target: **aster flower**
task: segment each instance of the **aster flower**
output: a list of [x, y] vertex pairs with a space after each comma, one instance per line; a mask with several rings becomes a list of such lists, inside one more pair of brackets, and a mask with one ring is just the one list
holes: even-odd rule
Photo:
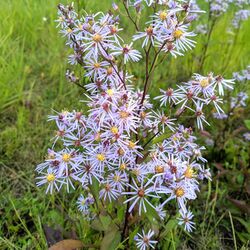
[[250, 10], [246, 9], [242, 9], [236, 12], [233, 21], [232, 19], [232, 23], [234, 27], [234, 28], [238, 28], [240, 27], [240, 23], [243, 21], [248, 20], [250, 16]]
[[99, 144], [99, 145], [94, 147], [92, 146], [86, 148], [86, 155], [88, 159], [94, 167], [102, 171], [106, 165], [106, 167], [111, 167], [111, 160], [106, 158], [108, 157], [106, 156], [108, 149], [103, 144]]
[[106, 67], [110, 65], [109, 63], [105, 61], [99, 62], [96, 60], [95, 60], [90, 59], [85, 61], [85, 64], [84, 68], [86, 69], [87, 73], [85, 73], [85, 76], [89, 77], [93, 77], [93, 78], [95, 81], [98, 77], [98, 80], [102, 80], [105, 76], [106, 70], [105, 66]]
[[146, 234], [144, 230], [142, 230], [142, 234], [138, 233], [137, 234], [134, 239], [135, 239], [137, 248], [141, 250], [145, 250], [151, 248], [155, 249], [154, 248], [154, 245], [158, 242], [155, 240], [150, 239], [153, 237], [154, 233], [155, 232], [150, 229]]
[[205, 98], [212, 96], [214, 94], [213, 85], [213, 80], [212, 75], [204, 76], [202, 76], [198, 74], [194, 74], [193, 76], [194, 80], [187, 83], [185, 84], [191, 88], [192, 88], [197, 95], [200, 94], [202, 94], [204, 97]]
[[154, 112], [154, 114], [156, 118], [156, 122], [155, 122], [156, 124], [161, 126], [163, 133], [165, 132], [165, 127], [167, 127], [172, 131], [174, 131], [175, 130], [174, 125], [175, 127], [175, 123], [173, 121], [177, 120], [175, 119], [171, 119], [165, 115], [163, 111], [160, 113]]
[[38, 179], [37, 184], [38, 187], [43, 185], [47, 185], [46, 193], [48, 193], [48, 191], [51, 195], [54, 189], [54, 188], [58, 191], [59, 191], [63, 183], [58, 177], [56, 171], [51, 168], [49, 168], [48, 167], [47, 172], [41, 173], [44, 175], [35, 178]]
[[124, 191], [125, 185], [128, 181], [127, 175], [123, 172], [117, 171], [114, 172], [116, 173], [111, 173], [107, 178], [107, 179], [111, 185], [112, 186], [117, 190], [120, 192]]
[[209, 124], [206, 120], [204, 115], [203, 110], [204, 103], [202, 103], [198, 101], [196, 104], [196, 109], [195, 111], [188, 107], [191, 110], [195, 112], [195, 113], [197, 124], [198, 129], [204, 130], [203, 129], [203, 122], [207, 124], [208, 126]]
[[96, 60], [98, 57], [98, 53], [100, 53], [104, 56], [106, 57], [107, 55], [106, 48], [107, 50], [107, 44], [113, 43], [112, 42], [109, 30], [102, 29], [98, 29], [97, 31], [92, 34], [93, 33], [86, 33], [86, 36], [85, 36], [81, 38], [85, 41], [85, 45], [84, 52], [86, 53], [84, 57], [86, 60], [90, 59], [92, 55]]
[[125, 44], [124, 46], [115, 47], [112, 47], [113, 52], [111, 52], [111, 56], [112, 55], [116, 56], [123, 55], [124, 59], [124, 63], [125, 65], [128, 61], [137, 62], [142, 58], [142, 57], [139, 51], [136, 50], [132, 48], [133, 43], [128, 44], [130, 45]]
[[228, 117], [228, 115], [227, 114], [217, 113], [219, 112], [215, 113], [217, 112], [213, 113], [213, 117], [216, 119], [221, 120], [229, 118]]
[[99, 198], [103, 198], [105, 202], [106, 199], [108, 199], [110, 203], [112, 200], [116, 200], [120, 195], [120, 191], [119, 191], [115, 188], [114, 184], [110, 184], [108, 181], [104, 181], [103, 185], [104, 185], [103, 189], [100, 190], [99, 194]]
[[167, 102], [168, 102], [170, 105], [172, 101], [175, 105], [180, 99], [181, 95], [178, 94], [181, 93], [177, 90], [178, 91], [171, 89], [173, 88], [167, 88], [169, 89], [165, 90], [160, 89], [160, 93], [161, 91], [162, 95], [160, 95], [154, 98], [155, 100], [160, 99], [161, 103], [160, 106], [166, 106]]
[[192, 232], [195, 227], [194, 228], [195, 223], [191, 221], [193, 217], [193, 215], [191, 211], [188, 211], [184, 213], [185, 212], [181, 211], [180, 212], [181, 217], [177, 219], [179, 220], [178, 224], [180, 225], [184, 225], [184, 229], [188, 232]]
[[[178, 56], [183, 56], [183, 52], [182, 54], [178, 49], [176, 45], [173, 41], [168, 41], [170, 42], [165, 42], [167, 43], [163, 46], [162, 51], [163, 52], [167, 53], [169, 52], [172, 56], [176, 58]], [[160, 47], [163, 45], [160, 43], [156, 43], [158, 47]]]
[[134, 41], [140, 39], [144, 38], [144, 40], [142, 44], [142, 48], [148, 45], [149, 41], [151, 42], [154, 47], [154, 42], [156, 38], [156, 34], [157, 35], [155, 30], [154, 27], [150, 26], [148, 26], [145, 30], [145, 32], [140, 32], [132, 37]]
[[105, 172], [101, 169], [97, 168], [97, 167], [92, 165], [89, 161], [86, 161], [81, 167], [75, 174], [75, 179], [79, 181], [82, 185], [84, 187], [90, 184], [91, 185], [93, 184], [93, 180], [95, 179], [100, 183], [104, 178], [103, 173]]
[[[232, 88], [234, 80], [226, 80], [219, 76], [214, 77], [212, 73], [204, 76], [195, 73], [190, 81], [178, 85], [177, 89], [166, 87], [156, 99], [160, 101], [160, 106], [166, 106], [166, 110], [156, 111], [147, 93], [148, 85], [144, 86], [144, 90], [136, 89], [134, 78], [124, 65], [128, 62], [138, 62], [142, 57], [141, 53], [133, 48], [133, 43], [121, 46], [124, 42], [120, 36], [119, 17], [108, 13], [87, 14], [80, 18], [74, 11], [72, 5], [67, 6], [59, 5], [59, 18], [58, 22], [67, 44], [73, 52], [69, 59], [69, 63], [78, 64], [85, 69], [85, 76], [87, 83], [80, 83], [80, 79], [72, 71], [66, 71], [67, 79], [74, 83], [83, 85], [86, 90], [84, 106], [87, 110], [86, 116], [81, 112], [75, 110], [58, 112], [48, 118], [56, 123], [57, 131], [54, 141], [59, 141], [65, 148], [60, 151], [49, 150], [45, 161], [37, 166], [36, 170], [38, 174], [38, 186], [47, 186], [46, 192], [52, 192], [66, 186], [67, 193], [78, 183], [85, 191], [79, 198], [77, 203], [79, 210], [91, 217], [90, 206], [95, 201], [91, 195], [93, 183], [99, 194], [99, 198], [107, 202], [123, 201], [128, 207], [128, 213], [137, 212], [137, 207], [140, 216], [150, 206], [157, 212], [162, 221], [166, 215], [165, 206], [170, 200], [177, 203], [182, 217], [179, 222], [188, 230], [193, 229], [192, 214], [187, 209], [187, 202], [196, 199], [196, 194], [199, 190], [199, 181], [205, 178], [212, 179], [209, 170], [204, 167], [206, 160], [201, 154], [205, 148], [196, 143], [197, 138], [193, 134], [191, 129], [179, 124], [175, 124], [184, 111], [191, 110], [197, 122], [198, 128], [202, 129], [204, 123], [208, 123], [205, 118], [205, 107], [211, 107], [222, 113], [222, 96], [225, 88]], [[194, 47], [195, 43], [192, 39], [196, 34], [188, 30], [192, 21], [200, 11], [194, 2], [158, 0], [132, 0], [125, 4], [126, 9], [133, 5], [137, 14], [148, 6], [164, 5], [164, 8], [153, 15], [150, 21], [146, 23], [146, 31], [136, 33], [133, 37], [134, 41], [142, 39], [142, 48], [148, 47], [147, 52], [149, 57], [155, 52], [155, 59], [149, 58], [149, 78], [156, 59], [162, 53], [169, 53], [175, 57]], [[152, 238], [154, 233], [151, 229], [148, 233], [137, 234], [136, 244], [139, 249], [147, 249], [157, 243]], [[246, 95], [242, 93], [230, 101], [234, 106], [246, 104]], [[249, 69], [239, 74], [243, 80], [248, 78]], [[168, 117], [174, 111], [176, 120]], [[114, 10], [118, 7], [113, 4]], [[169, 129], [168, 133], [164, 132]]]
[[190, 39], [189, 37], [193, 37], [197, 35], [192, 32], [188, 32], [187, 30], [187, 26], [185, 25], [183, 25], [178, 27], [174, 30], [172, 35], [175, 40], [175, 42], [174, 43], [177, 49], [183, 51], [188, 51], [186, 50], [191, 49], [194, 47], [195, 47], [196, 42]]
[[249, 80], [250, 80], [250, 66], [246, 66], [248, 67], [240, 72], [234, 72], [233, 75], [234, 79], [238, 81], [243, 82]]
[[184, 180], [178, 183], [174, 183], [169, 187], [163, 187], [160, 189], [159, 189], [157, 193], [161, 193], [170, 194], [170, 195], [161, 205], [163, 206], [168, 202], [173, 199], [176, 199], [177, 202], [181, 211], [182, 211], [185, 213], [187, 212], [186, 203], [187, 200], [192, 200], [196, 199], [196, 191], [198, 191], [198, 187], [197, 184], [193, 183], [191, 186], [191, 184], [187, 184]]
[[142, 180], [139, 187], [134, 179], [133, 180], [133, 185], [127, 184], [127, 185], [133, 190], [129, 192], [125, 192], [121, 193], [124, 195], [128, 195], [132, 196], [132, 197], [128, 199], [123, 203], [126, 203], [132, 201], [132, 203], [130, 206], [129, 211], [130, 213], [138, 202], [139, 204], [139, 215], [141, 215], [142, 210], [145, 212], [147, 212], [145, 202], [153, 208], [155, 209], [155, 208], [150, 202], [148, 199], [150, 197], [156, 198], [160, 197], [152, 193], [155, 193], [149, 185], [151, 184], [151, 180], [149, 180], [145, 185], [144, 183], [144, 179], [142, 179]]
[[223, 77], [219, 75], [220, 76], [215, 77], [214, 87], [215, 88], [213, 89], [218, 88], [218, 91], [219, 95], [224, 95], [224, 89], [227, 88], [232, 90], [233, 88], [233, 86], [231, 85], [235, 84], [234, 79], [228, 79], [228, 80], [223, 78]]
[[204, 100], [197, 96], [194, 90], [189, 88], [185, 88], [184, 86], [178, 86], [179, 93], [178, 96], [180, 96], [180, 100], [177, 103], [177, 104], [182, 103], [181, 109], [183, 109], [185, 107], [190, 106], [190, 102], [194, 103], [196, 106], [196, 104], [198, 100], [202, 101]]
[[94, 200], [93, 196], [89, 194], [86, 198], [81, 194], [79, 198], [78, 199], [77, 204], [79, 211], [86, 215], [90, 214], [89, 213], [89, 206], [93, 204], [94, 204]]
[[244, 133], [243, 136], [246, 141], [250, 141], [250, 133], [248, 132], [246, 133]]

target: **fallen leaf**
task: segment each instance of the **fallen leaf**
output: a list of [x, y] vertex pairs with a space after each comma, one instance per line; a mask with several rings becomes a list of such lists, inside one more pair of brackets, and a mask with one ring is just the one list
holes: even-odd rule
[[83, 247], [83, 243], [79, 240], [74, 240], [70, 239], [68, 240], [63, 240], [59, 242], [58, 242], [49, 248], [49, 250], [71, 250], [79, 248], [82, 248]]
[[61, 229], [58, 227], [55, 229], [52, 228], [47, 225], [43, 225], [43, 227], [46, 239], [48, 246], [54, 245], [56, 243], [62, 240], [63, 240], [63, 236], [62, 229]]
[[246, 213], [249, 214], [250, 214], [250, 204], [247, 204], [246, 201], [237, 200], [232, 198], [228, 197], [228, 200], [241, 210], [241, 211]]

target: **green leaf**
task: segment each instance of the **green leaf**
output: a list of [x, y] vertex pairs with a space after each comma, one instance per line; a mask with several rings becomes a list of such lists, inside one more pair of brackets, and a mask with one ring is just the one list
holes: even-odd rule
[[101, 215], [99, 217], [105, 231], [107, 230], [111, 222], [111, 218], [109, 216]]
[[119, 222], [122, 222], [124, 219], [124, 206], [120, 206], [118, 209], [117, 214], [117, 218]]
[[236, 219], [244, 226], [249, 234], [250, 234], [250, 222], [246, 221], [241, 218], [237, 217], [233, 217]]
[[250, 129], [250, 120], [244, 120], [244, 122], [247, 128]]
[[140, 229], [139, 225], [138, 227], [137, 225], [131, 233], [130, 231], [129, 238], [129, 244], [131, 247], [134, 241], [135, 241], [134, 238], [139, 231]]
[[161, 142], [166, 139], [170, 137], [172, 134], [172, 132], [167, 132], [169, 133], [165, 133], [161, 135], [156, 137], [156, 138], [153, 139], [152, 144], [155, 144]]
[[164, 227], [164, 231], [161, 233], [160, 238], [163, 238], [168, 235], [171, 231], [172, 230], [176, 227], [177, 223], [176, 219], [170, 219], [166, 225]]
[[244, 180], [244, 175], [240, 173], [239, 173], [236, 178], [238, 183], [241, 184], [243, 184]]
[[102, 223], [100, 219], [99, 218], [95, 218], [92, 222], [90, 226], [94, 229], [98, 231], [105, 231], [105, 228]]
[[243, 242], [245, 245], [249, 240], [249, 233], [240, 232], [236, 232], [236, 233], [242, 243]]
[[157, 219], [159, 219], [160, 218], [158, 214], [155, 210], [155, 209], [152, 208], [149, 204], [145, 203], [147, 211], [145, 214], [148, 219], [152, 224], [156, 224], [157, 223]]
[[121, 237], [120, 232], [114, 229], [115, 230], [107, 231], [105, 234], [104, 238], [102, 239], [101, 246], [100, 250], [115, 250], [119, 244], [120, 242]]
[[92, 185], [90, 185], [90, 189], [95, 198], [98, 200], [99, 196], [99, 182], [94, 178], [93, 177]]

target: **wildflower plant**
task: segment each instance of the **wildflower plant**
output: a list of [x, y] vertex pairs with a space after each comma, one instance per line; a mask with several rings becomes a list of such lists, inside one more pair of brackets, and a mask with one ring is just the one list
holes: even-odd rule
[[[183, 56], [195, 46], [195, 33], [190, 30], [191, 24], [202, 11], [192, 1], [140, 0], [136, 1], [121, 1], [121, 6], [113, 3], [113, 10], [105, 13], [78, 15], [72, 5], [65, 6], [61, 4], [58, 7], [58, 26], [73, 54], [69, 56], [69, 64], [74, 65], [79, 64], [83, 71], [86, 84], [73, 71], [67, 70], [66, 78], [83, 89], [85, 96], [84, 105], [88, 110], [87, 114], [80, 111], [61, 111], [49, 116], [49, 120], [55, 122], [58, 130], [45, 161], [36, 167], [38, 186], [46, 186], [46, 193], [53, 193], [65, 188], [68, 192], [77, 188], [82, 191], [76, 205], [88, 221], [99, 220], [99, 216], [104, 214], [112, 219], [111, 228], [116, 231], [119, 241], [134, 244], [140, 249], [147, 249], [161, 243], [161, 232], [170, 216], [169, 210], [179, 225], [190, 233], [195, 227], [191, 210], [190, 212], [191, 201], [197, 198], [200, 182], [211, 178], [206, 159], [201, 155], [206, 147], [197, 143], [196, 131], [203, 130], [209, 123], [206, 118], [206, 110], [215, 109], [218, 114], [223, 114], [222, 104], [225, 89], [233, 89], [234, 80], [210, 73], [206, 75], [194, 74], [191, 80], [179, 84], [174, 88], [166, 83], [165, 88], [158, 91], [159, 95], [154, 97], [155, 107], [149, 94], [150, 86], [156, 88], [158, 83], [153, 81], [153, 74], [159, 58], [166, 61], [166, 56], [178, 57]], [[118, 12], [129, 19], [135, 30], [135, 34], [128, 40], [123, 37]], [[142, 90], [140, 89], [129, 69], [141, 63], [145, 64]], [[143, 29], [139, 20], [134, 17], [133, 13], [147, 13], [146, 9], [151, 12]], [[138, 232], [138, 225], [146, 229]]]

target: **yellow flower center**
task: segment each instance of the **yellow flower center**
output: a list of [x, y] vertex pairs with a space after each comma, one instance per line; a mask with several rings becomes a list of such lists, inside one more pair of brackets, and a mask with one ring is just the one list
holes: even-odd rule
[[207, 87], [209, 85], [209, 81], [208, 78], [205, 78], [200, 81], [200, 86], [203, 88]]
[[98, 69], [96, 68], [100, 68], [100, 64], [98, 63], [94, 63], [93, 67], [94, 65], [94, 68]]
[[159, 17], [162, 21], [166, 20], [167, 16], [167, 12], [166, 11], [162, 11], [161, 13], [160, 11]]
[[53, 174], [48, 174], [46, 178], [48, 182], [53, 182], [55, 179], [55, 175]]
[[149, 243], [149, 238], [145, 236], [144, 238], [143, 236], [143, 241], [148, 247]]
[[64, 110], [60, 113], [64, 116], [68, 115], [69, 111], [65, 110]]
[[114, 90], [113, 89], [109, 89], [106, 91], [109, 96], [113, 96], [114, 92]]
[[145, 193], [144, 189], [140, 189], [138, 192], [138, 196], [142, 198], [143, 196], [144, 198]]
[[182, 197], [185, 193], [184, 189], [182, 187], [178, 187], [175, 191], [176, 198], [177, 197]]
[[107, 74], [110, 75], [113, 73], [113, 69], [114, 68], [110, 67], [108, 68], [107, 69]]
[[175, 141], [177, 141], [179, 139], [175, 136], [174, 136], [171, 138]]
[[130, 149], [134, 149], [136, 145], [134, 142], [130, 141], [128, 142], [128, 146]]
[[187, 168], [184, 174], [186, 178], [192, 178], [194, 173], [193, 169], [191, 167], [187, 167]]
[[133, 174], [137, 175], [136, 176], [140, 175], [140, 171], [138, 169], [134, 169], [133, 171], [132, 169]]
[[120, 111], [119, 114], [122, 119], [124, 119], [128, 118], [129, 114], [128, 112], [124, 111]]
[[142, 111], [140, 115], [142, 119], [145, 119], [147, 114], [146, 113]]
[[183, 35], [183, 31], [179, 30], [175, 30], [177, 31], [174, 31], [174, 37], [178, 39]]
[[111, 189], [111, 186], [108, 184], [105, 185], [105, 189], [108, 193]]
[[117, 28], [115, 26], [111, 26], [110, 29], [111, 34], [113, 34], [117, 33]]
[[73, 30], [69, 28], [68, 30], [67, 28], [67, 33], [71, 33], [72, 31]]
[[162, 166], [155, 166], [155, 172], [158, 173], [163, 173], [164, 171], [164, 167]]
[[153, 29], [150, 25], [146, 30], [147, 35], [152, 36], [153, 34]]
[[97, 160], [101, 161], [102, 163], [106, 158], [104, 154], [97, 154], [96, 156]]
[[111, 127], [110, 131], [114, 134], [117, 134], [118, 132], [118, 128], [116, 126], [112, 126], [114, 127]]
[[124, 151], [122, 148], [119, 148], [118, 151], [119, 156], [123, 156], [125, 152]]
[[122, 178], [118, 175], [115, 175], [113, 179], [114, 179], [115, 182], [119, 182], [121, 179]]
[[62, 160], [65, 162], [69, 162], [71, 158], [71, 155], [66, 153], [62, 155]]
[[101, 35], [97, 33], [97, 35], [96, 33], [93, 37], [93, 41], [97, 42], [97, 43], [102, 41], [102, 36]]
[[122, 163], [119, 168], [120, 168], [120, 170], [124, 171], [126, 168], [126, 164], [124, 163]]

